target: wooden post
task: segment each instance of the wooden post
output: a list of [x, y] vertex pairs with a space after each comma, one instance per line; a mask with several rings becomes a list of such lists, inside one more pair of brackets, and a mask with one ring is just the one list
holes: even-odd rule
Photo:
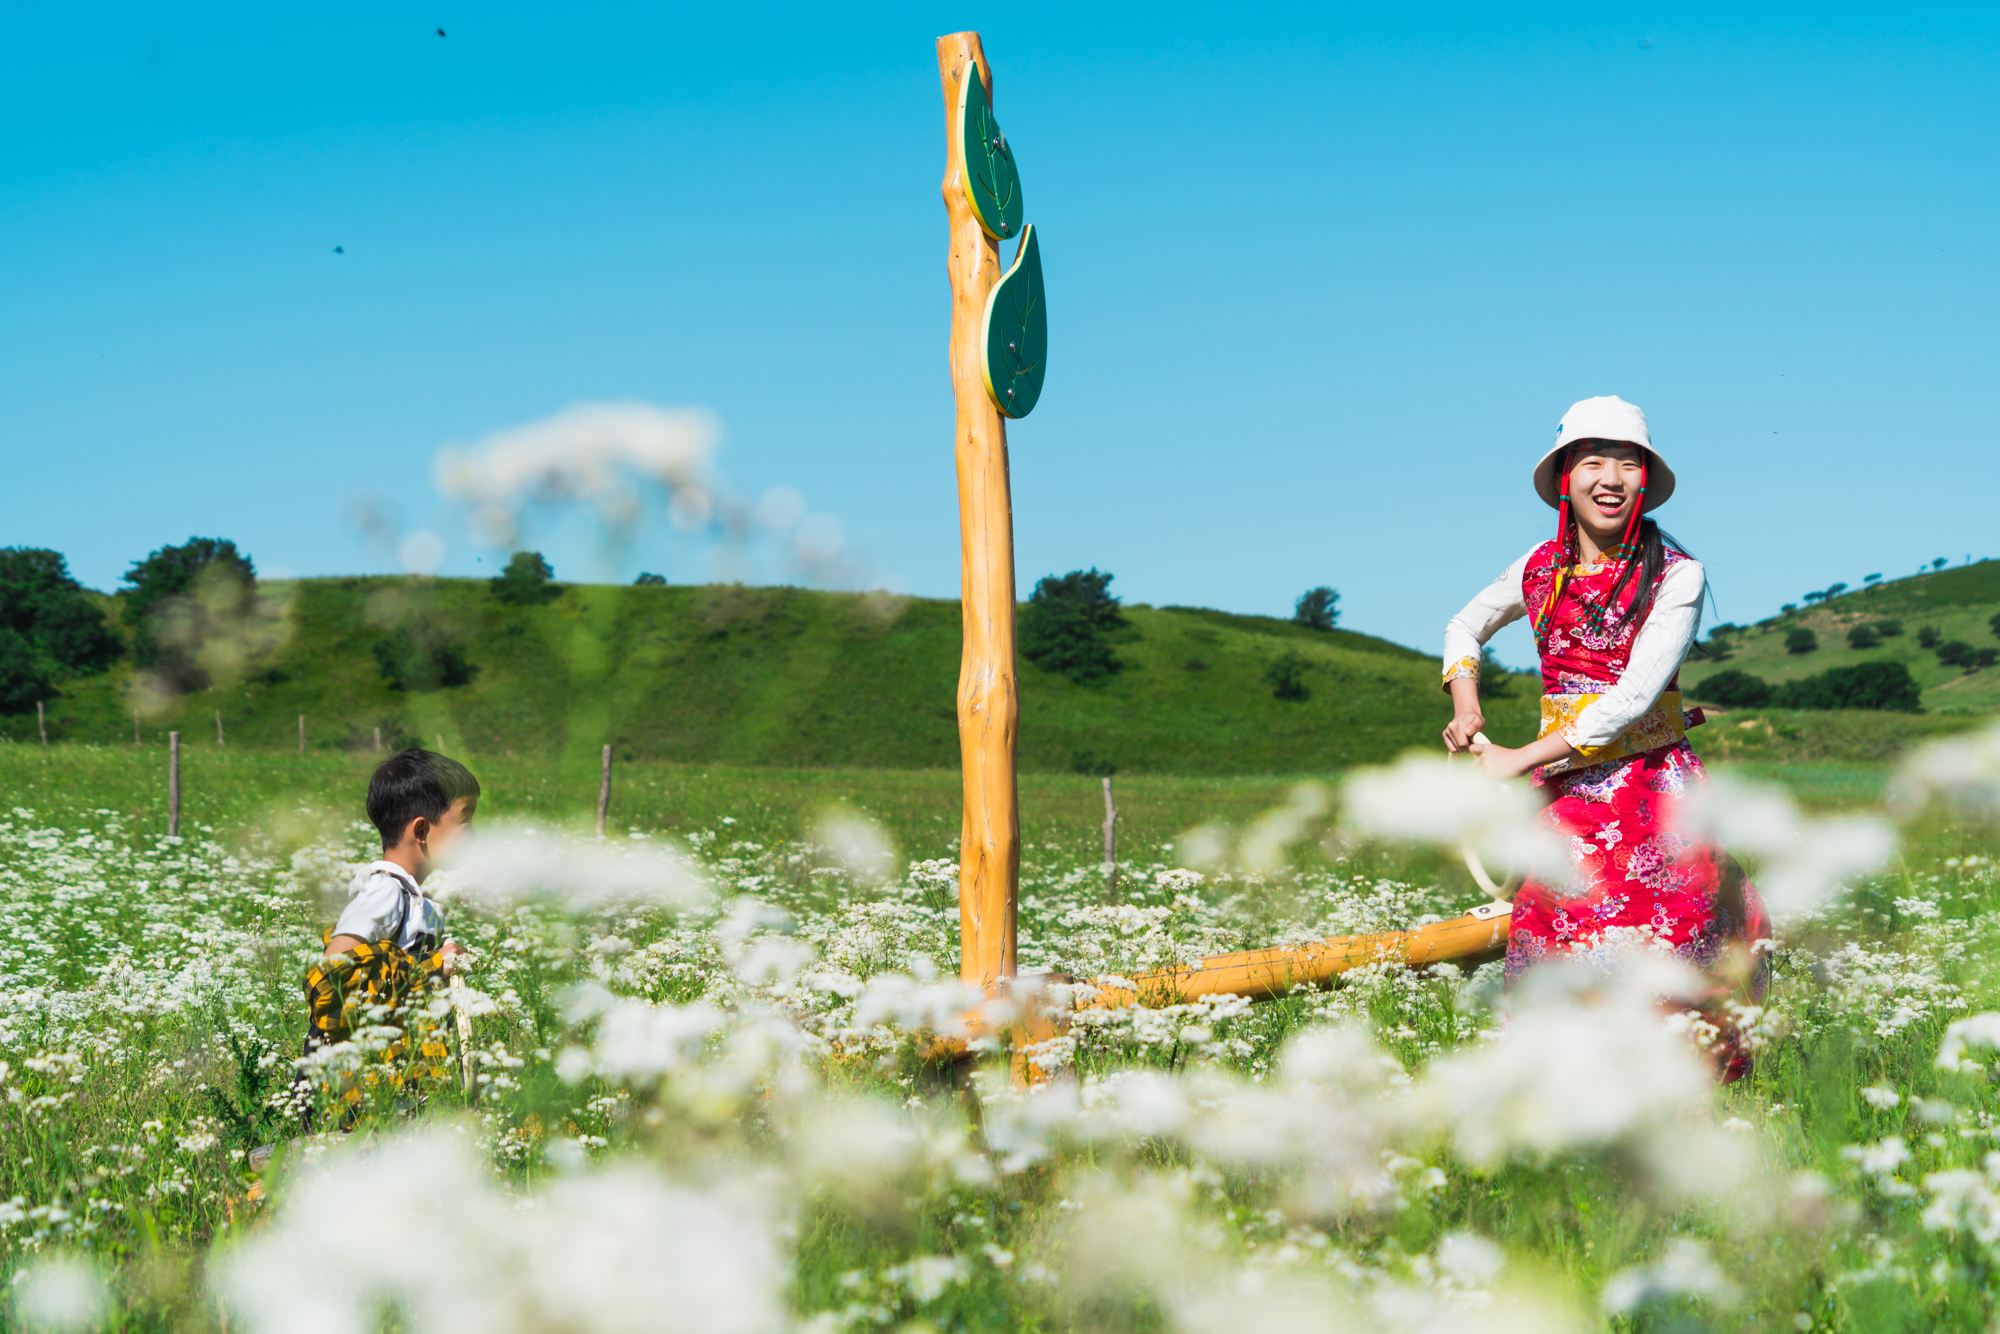
[[1117, 881], [1117, 868], [1115, 834], [1117, 815], [1111, 776], [1105, 776], [1102, 781], [1105, 812], [1103, 827], [1104, 864], [1107, 872], [1107, 890], [1115, 890]]
[[613, 755], [613, 746], [607, 743], [602, 749], [602, 773], [596, 811], [596, 835], [600, 840], [606, 837], [608, 806], [610, 797]]
[[168, 837], [178, 837], [181, 799], [180, 782], [180, 733], [172, 730], [169, 735], [168, 816]]
[[141, 721], [139, 709], [135, 706], [133, 711], [134, 721], [134, 747], [140, 746], [142, 742]]
[[441, 754], [444, 752], [444, 740], [442, 732], [436, 735], [436, 753]]
[[223, 719], [219, 709], [215, 710], [215, 720], [218, 744], [219, 747], [226, 744], [225, 740]]
[[306, 738], [305, 715], [298, 715], [298, 742], [299, 752], [303, 755], [306, 751]]
[[46, 749], [48, 745], [44, 705], [43, 701], [37, 700], [37, 707], [38, 729], [41, 743]]
[[381, 730], [378, 724], [374, 729], [374, 752], [379, 755], [382, 749], [381, 736]]
[[1015, 656], [1015, 581], [1006, 429], [985, 387], [981, 345], [986, 299], [1000, 276], [998, 242], [986, 235], [968, 199], [957, 111], [963, 79], [978, 77], [991, 101], [992, 79], [978, 34], [963, 31], [936, 40], [947, 131], [947, 162], [942, 189], [948, 220], [948, 275], [953, 298], [948, 362], [956, 400], [955, 452], [961, 516], [962, 655], [957, 700], [964, 792], [961, 844], [961, 979], [982, 987], [1015, 975], [1019, 830], [1016, 761], [1018, 707]]

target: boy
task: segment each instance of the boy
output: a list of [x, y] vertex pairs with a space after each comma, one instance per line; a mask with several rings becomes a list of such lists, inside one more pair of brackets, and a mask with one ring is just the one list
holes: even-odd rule
[[[305, 1055], [350, 1038], [357, 1009], [374, 1005], [400, 1007], [413, 989], [451, 971], [460, 947], [442, 937], [443, 909], [420, 888], [444, 853], [471, 825], [480, 791], [476, 778], [458, 761], [413, 747], [381, 763], [371, 777], [366, 802], [367, 814], [382, 836], [383, 856], [357, 873], [347, 906], [327, 934], [324, 957], [304, 979], [309, 1015]], [[359, 1089], [349, 1088], [343, 1098], [351, 1105], [359, 1100]], [[390, 1055], [400, 1055], [401, 1042], [393, 1044]]]

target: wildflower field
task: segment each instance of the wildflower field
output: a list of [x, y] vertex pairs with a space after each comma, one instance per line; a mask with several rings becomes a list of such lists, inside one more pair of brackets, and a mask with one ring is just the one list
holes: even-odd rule
[[[1698, 1051], [1704, 1034], [1655, 1003], [1685, 981], [1640, 941], [1616, 971], [1547, 973], [1506, 994], [1497, 967], [1365, 968], [1337, 987], [1273, 1000], [1089, 1011], [1035, 1054], [1057, 1077], [1028, 1091], [1012, 1086], [1002, 1050], [952, 1068], [926, 1056], [978, 998], [957, 987], [956, 780], [947, 775], [622, 769], [610, 839], [586, 837], [587, 775], [523, 762], [474, 762], [487, 789], [472, 856], [432, 882], [470, 948], [477, 1095], [458, 1087], [457, 1056], [388, 1079], [383, 1024], [298, 1074], [302, 975], [372, 838], [359, 816], [365, 759], [192, 751], [182, 838], [165, 837], [159, 749], [0, 746], [0, 1258], [7, 1320], [28, 1328], [307, 1331], [1245, 1330], [1987, 1330], [2000, 1303], [1999, 846], [1992, 825], [2000, 733], [1914, 760], [1891, 822], [1855, 774], [1822, 775], [1808, 815], [1771, 789], [1729, 784], [1711, 816], [1780, 911], [1766, 1005], [1737, 1015], [1760, 1049], [1752, 1077], [1717, 1090]], [[1355, 809], [1415, 803], [1405, 836], [1452, 847], [1452, 782], [1415, 768], [1318, 788], [1271, 780], [1121, 779], [1120, 871], [1104, 873], [1093, 781], [1027, 779], [1020, 917], [1022, 967], [1098, 980], [1246, 946], [1408, 926], [1462, 912], [1480, 896], [1438, 847], [1375, 841]], [[452, 1036], [443, 996], [421, 998], [406, 1023]], [[351, 1131], [334, 1132], [333, 1089], [361, 1096]]]

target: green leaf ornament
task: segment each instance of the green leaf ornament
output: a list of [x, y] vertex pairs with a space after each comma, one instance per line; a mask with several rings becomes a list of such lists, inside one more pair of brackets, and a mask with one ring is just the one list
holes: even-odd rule
[[983, 231], [999, 240], [1014, 237], [1021, 231], [1023, 214], [1021, 185], [1011, 150], [993, 115], [984, 86], [975, 67], [969, 67], [962, 82], [958, 110], [958, 125], [964, 165], [963, 181], [968, 198]]
[[1037, 237], [1032, 224], [1023, 229], [1015, 262], [989, 294], [982, 329], [981, 363], [988, 393], [1001, 412], [1009, 418], [1023, 418], [1034, 408], [1042, 387], [1048, 340], [1047, 313]]

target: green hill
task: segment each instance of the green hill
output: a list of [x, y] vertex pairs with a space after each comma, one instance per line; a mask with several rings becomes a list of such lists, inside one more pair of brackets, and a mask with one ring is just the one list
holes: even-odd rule
[[[483, 581], [370, 577], [265, 583], [264, 590], [289, 601], [289, 639], [244, 682], [179, 696], [144, 722], [148, 742], [174, 727], [191, 743], [213, 746], [218, 711], [230, 746], [293, 748], [301, 713], [311, 749], [372, 749], [378, 727], [385, 745], [438, 738], [464, 754], [592, 756], [607, 739], [631, 759], [754, 765], [949, 768], [958, 763], [954, 700], [960, 645], [957, 602], [741, 586], [663, 587], [563, 586], [554, 601], [533, 608], [502, 605]], [[1216, 774], [1307, 773], [1386, 759], [1412, 746], [1432, 745], [1449, 714], [1433, 657], [1368, 635], [1202, 609], [1130, 607], [1115, 646], [1125, 670], [1088, 687], [1020, 664], [1020, 753], [1024, 769]], [[397, 692], [384, 681], [373, 648], [397, 625], [416, 620], [452, 636], [476, 670], [469, 684], [423, 692]], [[129, 665], [67, 684], [49, 712], [53, 739], [129, 743], [134, 730]], [[1529, 677], [1488, 708], [1494, 734], [1518, 742], [1532, 736], [1536, 689]], [[1290, 649], [1305, 659], [1305, 701], [1278, 700], [1263, 675], [1272, 658]], [[5, 736], [33, 739], [33, 714], [4, 719]]]
[[[1920, 646], [1919, 635], [1926, 626], [1939, 630], [1940, 642], [1962, 641], [1977, 648], [2000, 647], [1990, 620], [2000, 612], [2000, 560], [1988, 560], [1850, 591], [1818, 605], [1767, 619], [1728, 639], [1726, 657], [1691, 660], [1681, 673], [1688, 695], [1700, 699], [1700, 683], [1722, 670], [1740, 669], [1777, 684], [1837, 667], [1878, 660], [1903, 661], [1922, 688], [1924, 710], [1945, 715], [2000, 712], [2000, 666], [1971, 671], [1941, 663], [1933, 650]], [[1878, 648], [1851, 648], [1846, 635], [1857, 625], [1876, 625], [1886, 620], [1901, 621], [1901, 633], [1883, 639]], [[1814, 631], [1819, 647], [1797, 655], [1786, 650], [1787, 633], [1800, 626]]]

